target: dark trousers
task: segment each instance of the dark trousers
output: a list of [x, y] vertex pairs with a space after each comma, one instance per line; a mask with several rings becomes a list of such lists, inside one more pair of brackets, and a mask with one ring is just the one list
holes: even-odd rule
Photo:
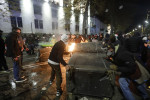
[[[18, 61], [15, 61], [13, 60], [13, 74], [14, 74], [14, 79], [19, 80], [20, 77], [19, 77], [19, 69], [21, 69], [19, 68], [19, 60]], [[20, 59], [20, 58], [19, 58]]]
[[21, 71], [23, 69], [22, 65], [23, 67], [23, 52], [21, 52], [20, 58], [19, 61], [19, 65]]
[[57, 90], [61, 90], [62, 76], [61, 72], [60, 65], [53, 65], [49, 63], [49, 64], [51, 67], [52, 68], [50, 81], [53, 81], [55, 78], [55, 74], [56, 76], [56, 82]]
[[5, 57], [3, 56], [5, 55], [0, 55], [0, 69], [1, 71], [3, 66], [4, 70], [8, 70], [8, 68]]

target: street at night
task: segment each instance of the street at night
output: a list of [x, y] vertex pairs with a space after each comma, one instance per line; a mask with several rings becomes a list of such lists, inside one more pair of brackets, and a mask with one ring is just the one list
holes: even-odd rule
[[[61, 67], [63, 80], [62, 85], [63, 91], [64, 91], [61, 97], [57, 98], [56, 97], [55, 95], [56, 93], [56, 84], [54, 80], [54, 82], [50, 87], [49, 82], [49, 81], [51, 73], [51, 69], [47, 61], [43, 62], [39, 62], [35, 63], [36, 57], [36, 55], [29, 55], [24, 52], [24, 59], [23, 64], [24, 64], [23, 68], [26, 70], [20, 73], [28, 79], [23, 83], [15, 83], [14, 80], [12, 72], [13, 68], [12, 67], [12, 60], [8, 58], [7, 57], [7, 62], [9, 67], [11, 70], [12, 71], [8, 74], [9, 73], [0, 73], [1, 78], [0, 81], [0, 89], [2, 90], [0, 93], [2, 97], [0, 97], [1, 98], [2, 98], [5, 100], [55, 100], [53, 99], [60, 100], [66, 100], [66, 71], [64, 67], [62, 65]], [[70, 55], [65, 55], [65, 60], [68, 61], [70, 57]], [[43, 90], [41, 89], [45, 87], [48, 89], [44, 90]]]
[[150, 0], [0, 0], [0, 100], [150, 100]]

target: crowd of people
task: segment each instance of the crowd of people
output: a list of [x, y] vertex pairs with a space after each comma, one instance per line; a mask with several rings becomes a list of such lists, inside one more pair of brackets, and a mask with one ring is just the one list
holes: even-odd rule
[[[136, 32], [132, 36], [128, 35], [125, 35], [120, 32], [116, 35], [111, 35], [107, 34], [104, 36], [103, 34], [95, 35], [70, 35], [63, 34], [60, 39], [60, 40], [55, 43], [51, 51], [49, 56], [48, 63], [51, 67], [52, 68], [51, 77], [49, 83], [52, 84], [56, 74], [56, 78], [57, 92], [56, 96], [60, 96], [62, 92], [61, 85], [62, 79], [60, 67], [60, 63], [65, 66], [66, 66], [67, 70], [69, 68], [68, 64], [64, 61], [63, 57], [64, 49], [65, 51], [66, 42], [72, 43], [71, 42], [80, 43], [95, 42], [102, 41], [101, 43], [103, 44], [102, 48], [107, 48], [107, 56], [109, 57], [105, 58], [115, 64], [110, 66], [110, 69], [113, 70], [120, 72], [119, 79], [118, 78], [119, 85], [124, 95], [127, 100], [135, 100], [135, 99], [129, 87], [130, 83], [132, 82], [140, 92], [142, 97], [143, 97], [143, 100], [150, 100], [149, 96], [146, 91], [145, 82], [149, 80], [150, 76], [149, 74], [150, 70], [150, 37], [142, 37], [141, 38], [140, 33]], [[20, 70], [23, 70], [22, 66], [23, 56], [23, 52], [25, 49], [29, 55], [34, 54], [34, 47], [39, 45], [37, 44], [41, 41], [49, 42], [50, 38], [55, 36], [48, 34], [43, 34], [41, 38], [39, 35], [32, 34], [26, 35], [27, 34], [21, 35], [21, 29], [17, 27], [12, 28], [12, 32], [7, 35], [5, 41], [2, 39], [2, 35], [3, 31], [0, 30], [0, 40], [1, 44], [0, 53], [0, 71], [10, 72], [6, 62], [5, 56], [10, 57], [12, 58], [13, 64], [13, 72], [14, 78], [16, 82], [22, 82], [26, 80], [26, 79], [19, 75]], [[140, 72], [142, 67], [146, 70], [144, 75]], [[141, 77], [145, 76], [143, 77], [141, 81]]]
[[140, 91], [140, 94], [143, 99], [144, 100], [150, 100], [149, 96], [146, 90], [145, 82], [149, 80], [150, 76], [149, 72], [150, 72], [149, 68], [150, 68], [149, 60], [150, 58], [149, 54], [150, 52], [149, 46], [150, 47], [149, 41], [150, 38], [142, 37], [141, 38], [140, 33], [136, 32], [132, 35], [134, 36], [127, 36], [123, 37], [123, 34], [119, 33], [117, 36], [117, 38], [113, 35], [108, 37], [110, 38], [105, 40], [107, 40], [106, 44], [107, 42], [108, 52], [107, 51], [108, 58], [106, 58], [114, 64], [115, 65], [111, 65], [110, 68], [115, 71], [120, 72], [119, 79], [118, 78], [119, 86], [123, 93], [126, 100], [136, 100], [132, 93], [130, 88], [129, 87], [131, 83], [133, 83], [137, 90]]

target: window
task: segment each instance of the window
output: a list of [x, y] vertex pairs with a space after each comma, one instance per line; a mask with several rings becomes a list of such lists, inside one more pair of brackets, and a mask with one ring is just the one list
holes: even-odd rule
[[38, 20], [36, 19], [34, 20], [35, 24], [35, 28], [39, 29], [37, 28], [39, 28], [38, 25]]
[[43, 20], [39, 20], [39, 28], [42, 29], [43, 29]]
[[18, 27], [23, 27], [22, 22], [22, 18], [21, 17], [17, 17], [17, 21]]
[[79, 16], [75, 16], [75, 22], [79, 22]]
[[55, 25], [53, 21], [52, 24], [52, 30], [55, 30]]
[[23, 27], [22, 21], [22, 17], [18, 17], [12, 16], [9, 18], [11, 19], [11, 23], [12, 27]]
[[75, 31], [78, 32], [79, 32], [79, 25], [75, 25]]
[[11, 16], [10, 19], [11, 17], [11, 23], [12, 27], [17, 27], [16, 18], [15, 16]]
[[56, 22], [56, 29], [58, 29], [58, 22]]
[[43, 20], [41, 20], [35, 19], [34, 22], [35, 24], [35, 28], [38, 29], [43, 29]]
[[52, 22], [52, 30], [58, 29], [58, 22]]
[[58, 18], [58, 10], [54, 9], [52, 9], [52, 18]]
[[70, 31], [70, 24], [65, 24], [65, 29], [66, 31]]
[[41, 6], [35, 5], [34, 6], [34, 14], [42, 15], [42, 10]]

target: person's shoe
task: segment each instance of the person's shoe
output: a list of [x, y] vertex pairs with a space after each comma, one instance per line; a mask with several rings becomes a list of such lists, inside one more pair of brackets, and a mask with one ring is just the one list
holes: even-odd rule
[[51, 81], [49, 81], [49, 83], [51, 86], [53, 82]]
[[7, 70], [5, 71], [0, 71], [0, 73], [9, 73], [11, 72]]
[[19, 79], [14, 82], [18, 83], [23, 82], [27, 80], [28, 79]]
[[63, 91], [61, 90], [57, 90], [56, 97], [57, 95], [57, 97], [62, 95]]

